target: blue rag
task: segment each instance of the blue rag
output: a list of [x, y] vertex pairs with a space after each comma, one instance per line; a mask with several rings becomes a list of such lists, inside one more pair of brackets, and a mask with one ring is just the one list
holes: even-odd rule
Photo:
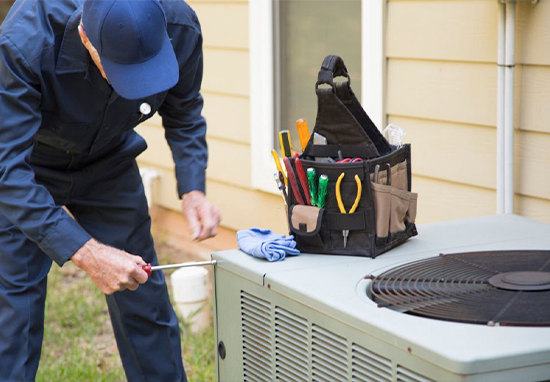
[[241, 230], [237, 232], [237, 241], [240, 249], [246, 253], [258, 258], [265, 258], [271, 262], [284, 260], [286, 254], [291, 255], [297, 255], [301, 252], [296, 248], [296, 243], [292, 235], [287, 237], [281, 234], [277, 234], [268, 229], [252, 228], [248, 230]]

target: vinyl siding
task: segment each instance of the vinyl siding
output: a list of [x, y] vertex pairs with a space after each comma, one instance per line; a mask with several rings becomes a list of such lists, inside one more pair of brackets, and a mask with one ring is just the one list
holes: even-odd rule
[[[390, 0], [388, 4], [388, 19], [386, 44], [387, 62], [387, 107], [388, 121], [404, 127], [407, 132], [406, 140], [412, 143], [413, 187], [419, 194], [418, 221], [424, 223], [496, 213], [496, 193], [497, 45], [498, 2], [489, 0], [450, 0], [434, 1]], [[526, 2], [517, 2], [516, 68], [515, 149], [515, 213], [540, 220], [550, 222], [550, 96], [550, 31], [547, 24], [550, 19], [550, 0], [542, 0], [536, 5]]]

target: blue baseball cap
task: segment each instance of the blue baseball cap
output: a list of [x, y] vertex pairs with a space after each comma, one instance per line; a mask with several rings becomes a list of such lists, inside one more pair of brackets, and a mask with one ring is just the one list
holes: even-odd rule
[[116, 92], [125, 99], [141, 99], [165, 91], [173, 87], [178, 82], [179, 74], [179, 68], [173, 47], [168, 36], [166, 17], [163, 9], [158, 0], [85, 0], [82, 15], [82, 23], [87, 36], [98, 52], [103, 67], [109, 81]]

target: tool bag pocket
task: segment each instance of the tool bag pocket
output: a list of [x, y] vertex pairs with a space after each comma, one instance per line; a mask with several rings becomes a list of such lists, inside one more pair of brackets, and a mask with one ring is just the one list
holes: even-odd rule
[[417, 194], [405, 191], [386, 185], [382, 185], [377, 183], [371, 182], [371, 186], [373, 191], [374, 207], [376, 219], [376, 234], [377, 238], [384, 238], [396, 233], [406, 230], [407, 223], [415, 223], [416, 214]]
[[306, 252], [310, 251], [314, 252], [324, 248], [324, 242], [321, 235], [321, 230], [325, 210], [314, 206], [302, 205], [297, 204], [290, 207], [288, 216], [290, 231], [295, 237], [297, 244], [301, 251]]
[[376, 236], [380, 238], [388, 236], [391, 211], [391, 186], [383, 185], [377, 183], [371, 182], [372, 191], [374, 203]]
[[406, 222], [407, 214], [409, 211], [413, 195], [413, 193], [407, 192], [391, 187], [391, 202], [390, 209], [391, 213], [390, 218], [390, 234], [394, 234], [398, 232], [406, 230]]
[[[372, 234], [367, 228], [367, 216], [366, 209], [349, 214], [344, 214], [337, 212], [328, 212], [327, 220], [330, 233], [331, 245], [331, 249], [340, 253], [348, 255], [368, 255], [369, 251], [367, 250], [370, 246], [368, 245], [369, 239]], [[348, 230], [347, 244], [344, 247], [344, 237], [342, 232]]]
[[376, 233], [375, 246], [375, 255], [380, 254], [398, 245], [417, 234], [415, 223], [417, 208], [418, 195], [411, 192], [411, 182], [410, 145], [406, 144], [388, 155], [368, 161], [369, 167], [369, 185], [372, 191], [373, 205], [374, 209]]

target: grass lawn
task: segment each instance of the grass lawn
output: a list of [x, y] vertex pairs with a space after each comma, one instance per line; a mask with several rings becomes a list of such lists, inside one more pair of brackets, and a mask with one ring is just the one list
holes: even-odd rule
[[[119, 356], [108, 314], [104, 296], [84, 272], [69, 262], [61, 269], [54, 265], [49, 275], [48, 284], [49, 293], [46, 303], [45, 334], [42, 355], [36, 381], [103, 381], [126, 381], [125, 376]], [[183, 354], [187, 375], [190, 381], [215, 381], [214, 334], [212, 325], [202, 333], [194, 334], [188, 329], [188, 325], [180, 320]], [[162, 243], [157, 246], [160, 263], [171, 263], [177, 250]], [[165, 272], [167, 281], [170, 282], [169, 272]]]

